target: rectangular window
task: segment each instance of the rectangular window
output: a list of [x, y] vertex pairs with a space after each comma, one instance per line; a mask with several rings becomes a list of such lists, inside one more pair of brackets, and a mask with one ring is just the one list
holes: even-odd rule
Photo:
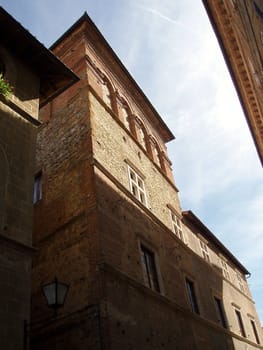
[[220, 323], [222, 327], [227, 328], [227, 326], [225, 316], [223, 305], [221, 299], [220, 299], [216, 297], [214, 297], [216, 308], [217, 314], [219, 318], [219, 323]]
[[221, 259], [222, 272], [224, 277], [228, 280], [230, 280], [230, 275], [228, 270], [228, 266], [226, 262], [225, 261]]
[[203, 257], [206, 261], [210, 262], [209, 252], [208, 251], [208, 247], [206, 243], [205, 243], [200, 239], [199, 239], [201, 250], [201, 254], [202, 252]]
[[129, 176], [130, 184], [130, 189], [133, 195], [142, 203], [146, 206], [147, 205], [145, 188], [143, 179], [135, 172], [136, 171], [129, 166], [128, 167]]
[[187, 278], [186, 279], [186, 288], [189, 301], [191, 308], [192, 311], [197, 314], [200, 314], [195, 291], [194, 284], [192, 281]]
[[160, 292], [160, 290], [157, 273], [155, 261], [154, 253], [149, 250], [142, 245], [141, 246], [141, 258], [144, 276], [145, 281], [148, 287], [155, 291]]
[[34, 204], [41, 200], [42, 198], [42, 174], [41, 172], [37, 174], [36, 174], [34, 178], [33, 198], [33, 202]]
[[254, 321], [252, 320], [250, 320], [253, 331], [254, 336], [257, 343], [258, 344], [260, 344], [260, 342], [258, 334], [256, 327], [256, 325]]
[[170, 209], [171, 220], [172, 222], [172, 227], [173, 231], [179, 239], [180, 238], [183, 242], [184, 240], [182, 226], [181, 221], [175, 213]]
[[242, 318], [241, 314], [239, 310], [235, 309], [235, 312], [239, 328], [240, 335], [244, 337], [246, 337], [246, 335], [244, 327]]

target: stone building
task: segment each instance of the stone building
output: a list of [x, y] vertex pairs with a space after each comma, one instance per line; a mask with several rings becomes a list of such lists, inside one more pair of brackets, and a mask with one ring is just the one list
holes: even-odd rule
[[223, 53], [229, 70], [235, 86], [256, 147], [262, 164], [263, 164], [263, 65], [263, 4], [261, 0], [202, 0], [205, 6]]
[[7, 98], [0, 94], [0, 301], [0, 348], [7, 350], [22, 350], [24, 341], [24, 320], [29, 321], [30, 313], [31, 269], [32, 254], [36, 252], [32, 245], [33, 201], [33, 185], [35, 162], [35, 151], [36, 131], [40, 123], [38, 119], [39, 105], [44, 105], [53, 97], [71, 85], [78, 78], [70, 71], [49, 51], [45, 48], [1, 7], [0, 8], [0, 73], [8, 81], [14, 91]]
[[[32, 349], [44, 350], [49, 349], [127, 349], [131, 350], [176, 349], [184, 350], [205, 349], [262, 349], [263, 339], [260, 323], [246, 280], [249, 272], [223, 245], [191, 211], [182, 211], [165, 144], [175, 138], [169, 129], [88, 16], [84, 14], [50, 49], [82, 79], [42, 109], [41, 118], [44, 125], [38, 133], [37, 150], [36, 183], [40, 194], [34, 208], [34, 246], [39, 250], [33, 261], [32, 310], [33, 325], [31, 336]], [[56, 316], [47, 308], [39, 286], [56, 278], [70, 286], [66, 301]]]

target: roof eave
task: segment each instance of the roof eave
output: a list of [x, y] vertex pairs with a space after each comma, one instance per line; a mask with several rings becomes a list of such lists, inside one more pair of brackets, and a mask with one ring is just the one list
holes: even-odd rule
[[80, 79], [69, 69], [49, 50], [42, 44], [27, 30], [7, 12], [0, 5], [0, 32], [5, 33], [1, 38], [0, 41], [2, 45], [34, 70], [40, 79], [40, 105], [42, 106], [56, 96], [64, 91], [70, 86], [77, 82]]
[[187, 220], [200, 230], [200, 234], [202, 234], [208, 241], [212, 241], [215, 246], [225, 255], [246, 275], [250, 275], [250, 273], [239, 261], [221, 242], [201, 221], [191, 210], [187, 210], [189, 211], [183, 211], [182, 213], [184, 218]]
[[83, 23], [86, 22], [89, 26], [103, 43], [106, 48], [115, 61], [116, 61], [117, 65], [121, 67], [122, 71], [126, 74], [128, 78], [138, 91], [140, 95], [141, 95], [153, 114], [156, 118], [162, 130], [162, 132], [165, 142], [168, 142], [175, 139], [175, 137], [151, 103], [147, 97], [121, 61], [109, 44], [92, 20], [85, 11], [84, 14], [60, 37], [50, 46], [50, 50], [54, 51], [53, 50], [66, 38], [77, 28]]

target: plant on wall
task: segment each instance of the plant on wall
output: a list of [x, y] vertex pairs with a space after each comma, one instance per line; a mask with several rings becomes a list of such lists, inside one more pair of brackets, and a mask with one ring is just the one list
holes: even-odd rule
[[3, 74], [1, 72], [0, 74], [0, 94], [6, 97], [8, 97], [13, 91], [13, 89], [11, 85], [3, 78]]

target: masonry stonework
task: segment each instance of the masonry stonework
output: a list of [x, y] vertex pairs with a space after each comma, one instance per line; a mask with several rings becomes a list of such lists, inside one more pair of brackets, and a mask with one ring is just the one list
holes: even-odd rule
[[[32, 330], [32, 348], [42, 350], [55, 348], [60, 350], [75, 349], [170, 349], [190, 350], [198, 349], [239, 350], [249, 347], [253, 349], [262, 349], [263, 338], [255, 307], [246, 282], [247, 270], [200, 221], [192, 212], [182, 212], [165, 144], [174, 138], [172, 134], [86, 14], [52, 46], [54, 53], [81, 77], [81, 81], [69, 89], [42, 110], [41, 115], [43, 125], [38, 135], [36, 172], [42, 171], [43, 187], [42, 199], [35, 204], [34, 217], [34, 244], [38, 250], [33, 262], [32, 318], [37, 327]], [[57, 317], [52, 317], [52, 310], [48, 310], [38, 286], [55, 278], [71, 285], [64, 307], [58, 311]], [[241, 312], [247, 336], [241, 334], [235, 311]], [[251, 327], [251, 318], [258, 332], [259, 345]], [[181, 237], [178, 228], [184, 233]], [[134, 171], [129, 173], [129, 166]]]

